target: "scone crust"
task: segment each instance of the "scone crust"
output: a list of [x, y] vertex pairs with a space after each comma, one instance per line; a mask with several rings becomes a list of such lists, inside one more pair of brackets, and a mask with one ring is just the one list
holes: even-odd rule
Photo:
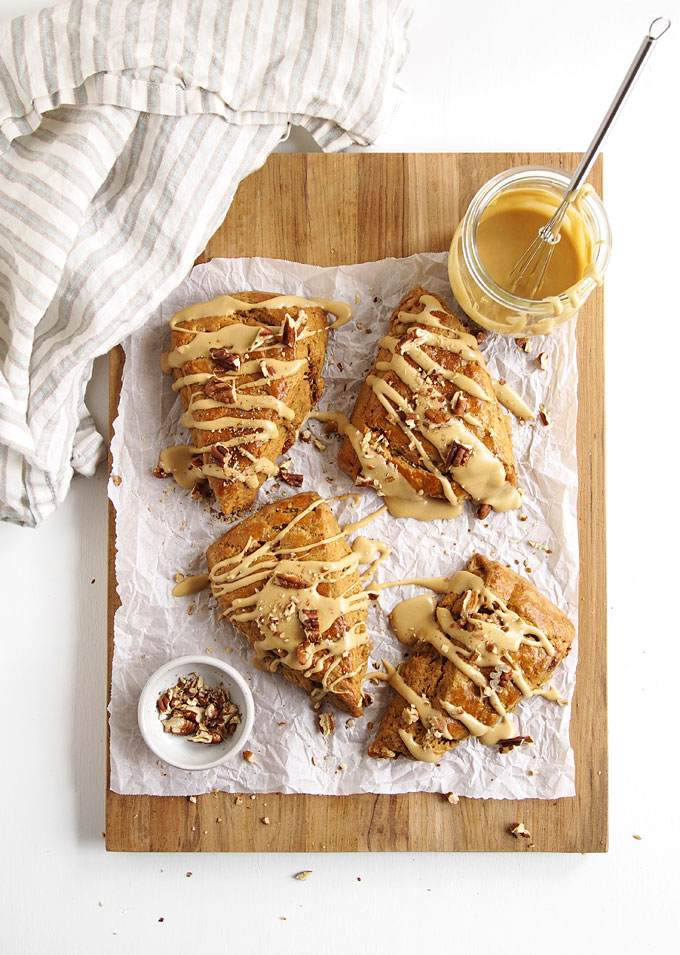
[[[517, 480], [509, 420], [495, 398], [492, 378], [481, 363], [466, 360], [463, 356], [429, 344], [423, 349], [446, 370], [461, 373], [474, 380], [490, 398], [486, 402], [469, 394], [465, 396], [470, 412], [478, 422], [478, 426], [469, 426], [473, 434], [502, 462], [508, 483], [516, 488]], [[386, 410], [370, 385], [364, 381], [357, 398], [351, 420], [352, 424], [363, 434], [369, 431], [379, 435], [385, 435], [393, 463], [415, 491], [436, 499], [443, 499], [445, 495], [440, 480], [423, 466], [419, 455], [400, 426], [389, 418]], [[406, 327], [398, 318], [400, 311], [416, 316], [426, 308], [420, 300], [422, 295], [433, 296], [441, 306], [440, 321], [449, 328], [462, 332], [467, 330], [440, 297], [420, 287], [415, 287], [404, 298], [391, 317], [388, 336], [404, 339], [409, 327], [427, 328], [417, 323]], [[408, 388], [392, 370], [379, 370], [377, 364], [391, 360], [389, 349], [380, 348], [370, 375], [382, 378], [406, 399], [411, 394]], [[349, 439], [345, 438], [341, 446], [338, 459], [339, 466], [354, 479], [360, 473], [361, 465]], [[437, 388], [443, 396], [449, 401], [458, 389], [453, 382], [437, 377]], [[421, 437], [423, 447], [433, 461], [442, 464], [437, 451], [426, 438]], [[456, 497], [462, 501], [471, 496], [457, 483], [450, 480]], [[409, 357], [408, 362], [416, 367]]]
[[[299, 514], [321, 497], [311, 491], [266, 505], [231, 529], [207, 549], [207, 560], [209, 571], [218, 563], [243, 551], [250, 539], [261, 544], [272, 540]], [[304, 553], [309, 560], [335, 561], [350, 554], [351, 550], [345, 538], [330, 540], [341, 532], [330, 506], [324, 501], [298, 522], [281, 540], [288, 547], [305, 547], [318, 540], [318, 544]], [[335, 690], [327, 694], [326, 699], [356, 717], [362, 716], [362, 678], [366, 670], [372, 644], [367, 635], [367, 641], [351, 649], [347, 657], [342, 657], [333, 672], [333, 681], [340, 677]], [[303, 671], [282, 664], [278, 670], [286, 679], [310, 692], [321, 686], [324, 675], [330, 665], [330, 660], [319, 672], [305, 678]], [[356, 570], [343, 581], [318, 584], [320, 594], [333, 597], [358, 593], [363, 588]], [[339, 639], [356, 624], [366, 622], [367, 611], [359, 609], [339, 616], [324, 636]], [[264, 581], [237, 590], [217, 598], [223, 612], [227, 612], [235, 599], [251, 596], [264, 585]], [[262, 635], [256, 621], [239, 622], [232, 624], [243, 632], [253, 647]]]
[[[317, 333], [297, 341], [293, 346], [282, 346], [275, 352], [252, 351], [251, 358], [307, 359], [306, 368], [293, 375], [268, 382], [248, 391], [252, 394], [269, 394], [288, 405], [294, 412], [293, 420], [282, 419], [274, 409], [259, 408], [256, 416], [275, 421], [278, 435], [265, 443], [245, 445], [245, 449], [257, 457], [264, 457], [274, 462], [293, 445], [305, 416], [316, 404], [323, 393], [324, 383], [322, 372], [328, 337], [326, 313], [319, 307], [303, 306], [308, 319], [304, 330]], [[228, 325], [273, 326], [280, 324], [282, 310], [264, 308], [182, 322], [188, 327], [199, 331], [213, 332]], [[255, 501], [258, 489], [266, 479], [265, 474], [257, 474], [258, 487], [252, 488], [237, 480], [226, 480], [210, 476], [208, 481], [222, 512], [227, 515], [248, 507]], [[219, 373], [219, 369], [209, 356], [187, 361], [181, 368], [173, 369], [174, 379], [201, 372]], [[197, 447], [217, 444], [232, 437], [233, 429], [209, 431], [189, 428], [193, 444]], [[281, 293], [250, 291], [232, 293], [232, 297], [248, 303], [263, 302]], [[172, 330], [170, 350], [190, 342], [193, 337], [190, 331]], [[188, 410], [191, 394], [202, 389], [198, 383], [182, 387], [180, 394], [184, 410]], [[224, 409], [196, 410], [196, 420], [208, 421], [220, 417]], [[253, 412], [230, 408], [230, 417], [251, 418]], [[286, 306], [285, 311], [295, 319], [303, 307]], [[256, 379], [255, 375], [243, 375], [241, 381], [245, 383]], [[246, 468], [249, 460], [241, 455], [238, 459]], [[203, 461], [208, 464], [211, 454], [203, 453]]]
[[[561, 660], [569, 653], [575, 634], [574, 626], [566, 615], [524, 578], [503, 565], [476, 553], [467, 563], [466, 569], [481, 578], [485, 586], [526, 622], [541, 629], [546, 635], [555, 650], [554, 656], [549, 656], [544, 648], [522, 645], [514, 656], [532, 689], [538, 687], [548, 680]], [[427, 642], [419, 642], [414, 646], [412, 656], [398, 667], [398, 671], [407, 684], [418, 693], [424, 693], [447, 721], [453, 740], [426, 738], [426, 731], [420, 722], [408, 726], [408, 731], [421, 746], [427, 741], [427, 749], [436, 754], [443, 755], [470, 735], [464, 725], [450, 716], [436, 702], [441, 699], [455, 706], [463, 707], [469, 714], [490, 727], [499, 721], [498, 713], [481, 695], [471, 680]], [[397, 731], [405, 726], [401, 715], [407, 704], [396, 692], [383, 717], [375, 738], [367, 753], [375, 758], [411, 755]], [[499, 691], [498, 696], [506, 710], [511, 710], [522, 697], [518, 688], [511, 682]], [[448, 593], [440, 602], [439, 607], [450, 608], [457, 596]], [[486, 676], [491, 671], [482, 669]]]

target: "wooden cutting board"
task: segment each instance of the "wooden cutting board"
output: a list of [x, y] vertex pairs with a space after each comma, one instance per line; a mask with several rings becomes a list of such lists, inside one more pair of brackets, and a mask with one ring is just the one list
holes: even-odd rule
[[[106, 847], [113, 851], [301, 851], [458, 850], [603, 852], [607, 847], [606, 604], [605, 553], [603, 297], [600, 291], [589, 299], [578, 320], [579, 398], [578, 433], [580, 572], [580, 622], [577, 685], [572, 709], [571, 738], [576, 760], [576, 797], [557, 800], [502, 801], [463, 799], [453, 806], [440, 794], [329, 796], [266, 794], [237, 801], [233, 794], [217, 793], [197, 797], [195, 804], [182, 797], [121, 796], [107, 791]], [[572, 170], [580, 157], [573, 154], [366, 154], [277, 154], [241, 184], [225, 220], [198, 261], [225, 256], [269, 256], [327, 266], [448, 249], [453, 232], [474, 193], [488, 179], [505, 168], [528, 164], [542, 164]], [[108, 634], [109, 686], [113, 645], [113, 615], [118, 605], [115, 583], [115, 513], [109, 501], [109, 585]], [[119, 348], [111, 354], [110, 413], [113, 421], [118, 403], [123, 357]], [[521, 820], [533, 839], [517, 839], [508, 828]], [[601, 160], [590, 178], [601, 195]]]

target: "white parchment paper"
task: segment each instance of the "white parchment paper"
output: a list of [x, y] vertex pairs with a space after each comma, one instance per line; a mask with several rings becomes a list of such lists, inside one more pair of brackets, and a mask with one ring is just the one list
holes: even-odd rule
[[[358, 388], [369, 370], [391, 314], [405, 293], [417, 283], [454, 305], [447, 279], [445, 252], [332, 268], [265, 259], [216, 260], [195, 268], [146, 325], [123, 343], [126, 357], [121, 398], [112, 446], [113, 464], [109, 493], [117, 511], [117, 581], [122, 605], [115, 615], [115, 640], [110, 710], [111, 788], [118, 793], [188, 795], [219, 789], [228, 791], [336, 794], [438, 791], [483, 798], [553, 798], [574, 795], [574, 763], [569, 741], [569, 709], [539, 698], [521, 701], [515, 713], [518, 733], [531, 735], [535, 743], [504, 755], [471, 739], [460, 745], [435, 766], [405, 759], [376, 761], [364, 754], [393, 691], [388, 685], [367, 686], [376, 702], [355, 722], [336, 710], [336, 730], [325, 740], [307, 694], [278, 676], [255, 670], [246, 638], [221, 619], [209, 590], [181, 600], [170, 596], [176, 574], [205, 573], [204, 552], [232, 523], [173, 484], [151, 476], [162, 447], [188, 442], [188, 434], [180, 425], [181, 403], [160, 367], [160, 355], [169, 346], [169, 319], [179, 308], [229, 292], [254, 289], [344, 300], [356, 307], [353, 321], [331, 333], [324, 375], [327, 386], [319, 407], [351, 413]], [[460, 519], [425, 523], [383, 515], [359, 533], [390, 542], [393, 554], [379, 567], [378, 580], [455, 574], [475, 550], [506, 563], [525, 575], [576, 622], [578, 574], [576, 435], [577, 369], [573, 321], [549, 337], [534, 340], [531, 354], [522, 352], [513, 340], [490, 335], [482, 345], [491, 373], [508, 381], [533, 408], [546, 407], [551, 423], [513, 421], [513, 436], [523, 507], [479, 522], [469, 503]], [[146, 679], [157, 667], [175, 656], [208, 651], [237, 667], [252, 687], [256, 706], [255, 727], [247, 747], [256, 754], [257, 764], [246, 763], [238, 753], [220, 769], [192, 773], [161, 765], [142, 740], [136, 722], [136, 703]], [[327, 446], [325, 451], [299, 441], [289, 454], [292, 470], [306, 475], [303, 490], [315, 490], [326, 498], [356, 489], [336, 463], [339, 438], [326, 436], [320, 423], [312, 421], [309, 429]], [[405, 651], [388, 626], [387, 615], [396, 602], [421, 592], [412, 586], [383, 591], [379, 605], [371, 603], [368, 624], [375, 646], [371, 659], [378, 665], [383, 657], [397, 666]], [[341, 526], [373, 512], [383, 501], [366, 489], [356, 510], [348, 500], [332, 505]], [[571, 699], [576, 669], [576, 648], [556, 672], [553, 682], [565, 698]], [[270, 480], [259, 493], [258, 504], [297, 493], [297, 489]], [[538, 368], [538, 353], [548, 355], [548, 371]]]

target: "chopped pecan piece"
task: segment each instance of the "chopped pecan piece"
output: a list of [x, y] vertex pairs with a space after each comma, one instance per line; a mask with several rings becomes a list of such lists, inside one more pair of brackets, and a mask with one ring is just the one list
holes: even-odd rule
[[310, 643], [318, 643], [321, 637], [319, 614], [318, 610], [307, 608], [301, 608], [299, 612], [299, 617], [301, 625], [306, 637], [306, 641]]
[[427, 408], [424, 413], [425, 418], [436, 424], [442, 424], [447, 423], [450, 419], [450, 415], [442, 409]]
[[206, 396], [224, 404], [229, 404], [234, 403], [236, 396], [236, 390], [234, 380], [229, 380], [225, 381], [213, 377], [205, 383], [203, 389]]
[[305, 641], [297, 646], [296, 651], [296, 656], [301, 667], [306, 668], [311, 662], [313, 658], [313, 646], [311, 642]]
[[467, 399], [461, 391], [456, 391], [451, 401], [451, 411], [458, 415], [461, 415], [468, 411], [469, 405]]
[[298, 326], [296, 320], [289, 315], [287, 313], [282, 326], [281, 340], [284, 346], [289, 347], [293, 347], [296, 345], [298, 333]]
[[196, 732], [196, 726], [194, 722], [183, 717], [179, 716], [173, 716], [164, 721], [163, 726], [164, 731], [175, 735], [188, 736]]
[[330, 733], [334, 731], [336, 727], [335, 718], [333, 714], [329, 712], [324, 712], [319, 715], [319, 726], [320, 730], [323, 734], [324, 738], [327, 738]]
[[499, 741], [499, 749], [502, 754], [509, 752], [513, 749], [525, 743], [530, 744], [534, 742], [531, 736], [518, 736]]
[[167, 478], [171, 476], [169, 473], [164, 470], [159, 462], [154, 469], [152, 473], [154, 477], [161, 479]]
[[403, 708], [401, 715], [402, 721], [408, 725], [416, 723], [419, 719], [419, 715], [417, 710], [415, 706], [411, 705]]
[[250, 345], [249, 349], [251, 352], [261, 348], [271, 336], [270, 330], [260, 327]]
[[478, 519], [483, 520], [491, 513], [492, 509], [491, 505], [484, 503], [479, 506], [477, 511], [477, 515]]
[[304, 477], [302, 474], [289, 472], [285, 470], [280, 470], [280, 476], [283, 481], [291, 486], [297, 487], [301, 487], [303, 483]]
[[292, 589], [303, 589], [308, 587], [309, 583], [304, 579], [291, 574], [281, 573], [276, 573], [274, 576], [274, 583], [285, 588]]
[[211, 447], [210, 452], [220, 465], [224, 466], [230, 454], [229, 449], [223, 445], [220, 444], [216, 444]]
[[472, 453], [472, 449], [455, 442], [448, 448], [445, 464], [446, 470], [465, 466], [468, 462]]
[[208, 351], [213, 362], [226, 371], [238, 371], [241, 365], [241, 359], [240, 355], [229, 352], [226, 348], [212, 348]]

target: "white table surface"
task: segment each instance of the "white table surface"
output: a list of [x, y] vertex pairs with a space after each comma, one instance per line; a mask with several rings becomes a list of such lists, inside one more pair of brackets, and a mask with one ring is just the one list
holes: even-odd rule
[[[442, 951], [496, 948], [510, 954], [546, 945], [551, 952], [667, 952], [676, 938], [678, 824], [672, 792], [677, 781], [676, 721], [678, 624], [674, 610], [679, 526], [676, 503], [678, 334], [678, 130], [680, 1], [574, 0], [570, 3], [421, 0], [410, 27], [411, 55], [398, 81], [404, 92], [394, 116], [374, 147], [378, 151], [584, 150], [652, 18], [663, 14], [676, 21], [656, 50], [605, 148], [605, 200], [614, 231], [614, 254], [606, 279], [606, 354], [610, 764], [610, 851], [607, 855], [487, 854], [107, 854], [104, 849], [105, 800], [106, 606], [106, 474], [103, 465], [93, 479], [76, 479], [61, 510], [36, 531], [0, 524], [4, 683], [12, 686], [4, 711], [0, 947], [6, 954], [200, 951], [207, 942], [212, 951], [296, 953], [415, 951], [424, 944]], [[99, 360], [87, 395], [100, 428], [106, 427], [107, 389], [106, 359]], [[0, 0], [0, 20], [41, 8], [40, 0]], [[292, 878], [301, 868], [314, 870], [305, 883]], [[305, 149], [305, 141], [295, 135], [285, 148]]]

